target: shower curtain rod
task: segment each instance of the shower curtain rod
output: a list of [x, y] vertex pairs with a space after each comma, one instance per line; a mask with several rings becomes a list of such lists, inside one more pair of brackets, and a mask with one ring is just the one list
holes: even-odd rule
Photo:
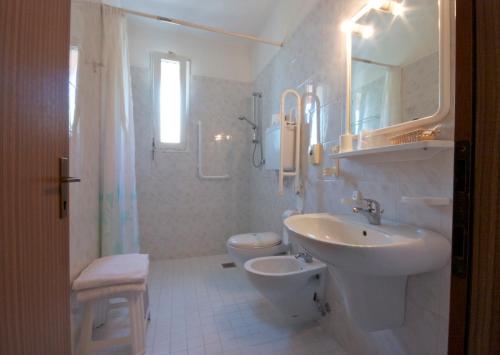
[[247, 40], [280, 47], [283, 47], [283, 43], [281, 42], [270, 40], [265, 39], [250, 35], [240, 33], [236, 32], [227, 31], [223, 29], [215, 27], [208, 26], [196, 23], [178, 19], [150, 14], [124, 8], [105, 5], [119, 9], [125, 13], [137, 16], [153, 19], [164, 22], [205, 31], [216, 33], [239, 38]]
[[387, 64], [386, 64], [378, 62], [365, 59], [357, 57], [352, 57], [352, 60], [355, 61], [362, 62], [364, 63], [376, 65], [385, 67], [394, 68], [398, 66]]

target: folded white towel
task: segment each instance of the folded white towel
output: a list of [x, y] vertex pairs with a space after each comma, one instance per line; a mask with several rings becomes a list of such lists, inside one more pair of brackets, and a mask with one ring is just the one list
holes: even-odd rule
[[136, 283], [142, 284], [146, 281], [149, 267], [149, 255], [145, 254], [127, 254], [123, 255], [116, 255], [100, 258], [95, 260], [88, 266], [81, 273], [73, 283], [73, 290], [81, 290], [109, 286]]
[[80, 290], [76, 292], [76, 297], [78, 301], [83, 303], [91, 300], [100, 299], [106, 299], [121, 294], [129, 292], [146, 292], [146, 283], [139, 284], [137, 283], [133, 283], [131, 284], [124, 284], [111, 286], [92, 288], [88, 289]]

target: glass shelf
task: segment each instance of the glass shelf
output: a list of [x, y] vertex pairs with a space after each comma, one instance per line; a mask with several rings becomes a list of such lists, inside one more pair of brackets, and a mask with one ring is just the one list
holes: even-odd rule
[[454, 149], [454, 141], [442, 140], [430, 140], [428, 141], [422, 141], [411, 143], [378, 147], [339, 153], [330, 153], [329, 157], [333, 159], [351, 159], [366, 160], [370, 162], [381, 162], [402, 161], [423, 160], [430, 159], [443, 150]]

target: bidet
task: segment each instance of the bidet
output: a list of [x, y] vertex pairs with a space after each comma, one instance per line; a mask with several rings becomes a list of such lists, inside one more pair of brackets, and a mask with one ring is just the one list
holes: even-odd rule
[[292, 255], [285, 256], [276, 256], [256, 258], [248, 261], [244, 264], [247, 275], [250, 281], [255, 287], [265, 298], [285, 315], [291, 318], [301, 321], [308, 321], [316, 319], [321, 316], [324, 309], [325, 278], [326, 272], [326, 264], [311, 257], [310, 262], [306, 262]]

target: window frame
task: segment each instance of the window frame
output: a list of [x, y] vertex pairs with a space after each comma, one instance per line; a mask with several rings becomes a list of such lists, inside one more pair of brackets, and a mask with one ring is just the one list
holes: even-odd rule
[[[187, 131], [189, 115], [189, 92], [190, 70], [190, 59], [180, 56], [172, 52], [153, 52], [151, 55], [153, 92], [154, 136], [155, 148], [165, 151], [179, 151], [183, 152], [188, 150], [188, 136]], [[181, 99], [180, 126], [180, 143], [165, 143], [161, 142], [160, 135], [161, 120], [160, 103], [161, 73], [161, 62], [163, 59], [180, 62]]]

